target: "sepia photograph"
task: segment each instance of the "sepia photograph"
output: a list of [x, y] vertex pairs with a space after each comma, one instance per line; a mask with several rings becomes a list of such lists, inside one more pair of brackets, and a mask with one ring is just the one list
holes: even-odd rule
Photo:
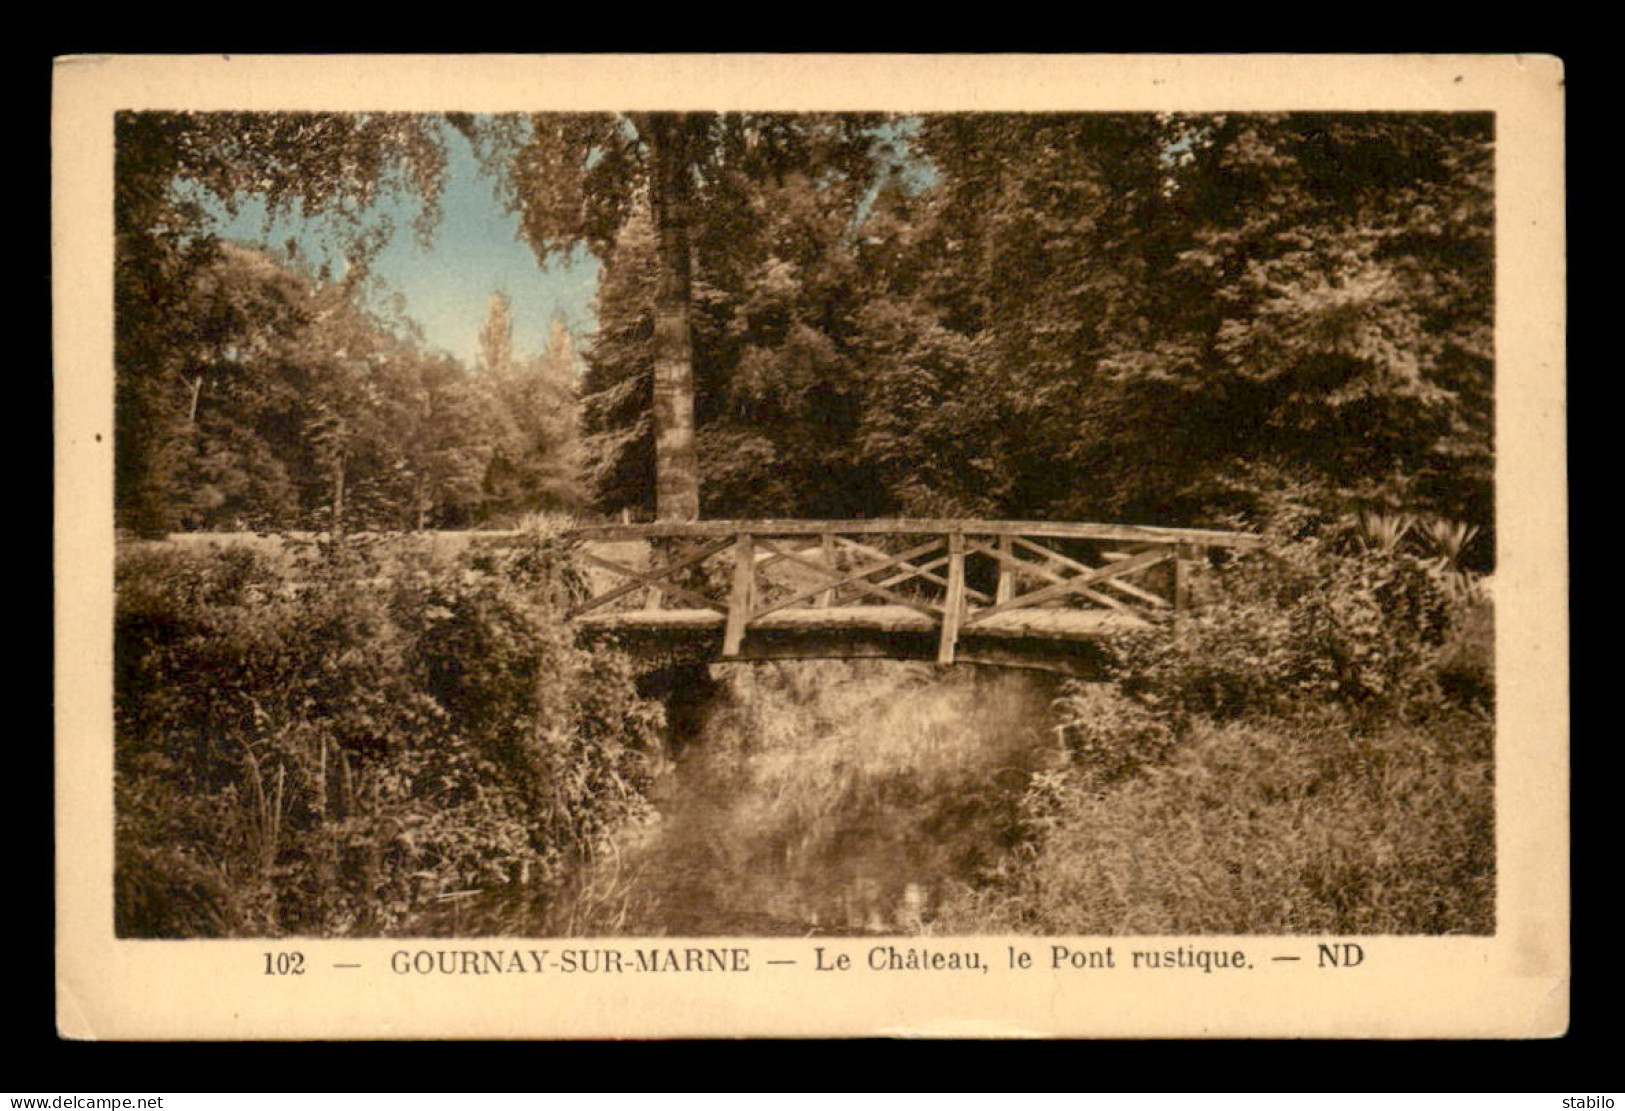
[[1233, 977], [1366, 964], [1376, 939], [1505, 939], [1508, 920], [1505, 697], [1508, 571], [1505, 344], [1501, 119], [1491, 108], [875, 108], [480, 106], [447, 94], [444, 108], [121, 105], [108, 115], [110, 338], [108, 492], [110, 811], [97, 904], [108, 943], [250, 940], [265, 979], [304, 975], [316, 944], [376, 941], [368, 965], [398, 981], [508, 973], [762, 973], [765, 964], [948, 975], [1024, 969], [1015, 939], [1051, 974]]

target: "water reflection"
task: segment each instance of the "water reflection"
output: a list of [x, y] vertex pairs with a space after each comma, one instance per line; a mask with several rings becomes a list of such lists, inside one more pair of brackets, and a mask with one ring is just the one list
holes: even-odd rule
[[694, 736], [680, 740], [655, 789], [656, 818], [616, 839], [544, 911], [543, 933], [554, 936], [822, 936], [929, 933], [948, 884], [972, 881], [998, 866], [1014, 840], [1015, 805], [1031, 773], [1056, 758], [1047, 715], [1053, 684], [1029, 673], [959, 670], [941, 674], [912, 663], [817, 663], [719, 667], [720, 690], [696, 721]]

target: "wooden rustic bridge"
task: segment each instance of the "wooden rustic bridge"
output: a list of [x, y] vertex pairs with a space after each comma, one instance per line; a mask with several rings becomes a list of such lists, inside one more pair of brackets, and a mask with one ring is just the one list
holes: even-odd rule
[[1241, 551], [1262, 543], [1257, 536], [1232, 532], [1100, 524], [957, 520], [761, 520], [668, 522], [590, 526], [571, 530], [589, 564], [609, 577], [605, 587], [577, 607], [570, 616], [584, 637], [611, 639], [636, 652], [720, 660], [885, 657], [1037, 668], [1088, 677], [1099, 672], [1101, 640], [1118, 631], [1161, 625], [1191, 605], [1192, 584], [1217, 551]]

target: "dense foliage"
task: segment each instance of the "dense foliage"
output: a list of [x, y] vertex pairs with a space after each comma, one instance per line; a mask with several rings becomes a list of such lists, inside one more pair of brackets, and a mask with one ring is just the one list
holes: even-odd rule
[[1033, 777], [1021, 806], [1022, 844], [1010, 861], [964, 890], [944, 918], [953, 929], [1091, 934], [1296, 933], [1401, 934], [1492, 933], [1495, 925], [1493, 646], [1488, 599], [1478, 590], [1463, 591], [1439, 561], [1380, 546], [1339, 551], [1345, 536], [1277, 540], [1277, 545], [1218, 573], [1208, 607], [1182, 620], [1173, 636], [1126, 638], [1117, 644], [1117, 677], [1108, 684], [1069, 683], [1056, 704], [1068, 753], [1064, 764]]
[[431, 929], [452, 898], [559, 879], [570, 861], [643, 807], [648, 755], [658, 749], [660, 708], [637, 697], [629, 665], [615, 656], [579, 650], [558, 615], [577, 587], [568, 553], [543, 534], [514, 546], [447, 553], [400, 538], [372, 543], [137, 549], [119, 559], [116, 642], [117, 831], [116, 920], [121, 936], [377, 935]]
[[1195, 723], [1170, 756], [1110, 785], [1091, 781], [1073, 769], [1036, 775], [1021, 805], [1025, 841], [992, 879], [965, 887], [938, 924], [938, 930], [1092, 935], [1297, 934], [1491, 934], [1496, 929], [1495, 802], [1489, 728], [1461, 720], [1445, 728], [1390, 723], [1373, 732], [1350, 733], [1334, 722], [1254, 719]]
[[[580, 477], [600, 509], [653, 512], [659, 482], [655, 441], [674, 391], [692, 390], [702, 512], [709, 516], [965, 515], [1203, 524], [1258, 516], [1283, 496], [1322, 510], [1407, 509], [1476, 526], [1473, 560], [1483, 567], [1492, 552], [1492, 122], [1486, 114], [957, 114], [901, 118], [824, 114], [550, 115], [467, 118], [146, 113], [119, 117], [119, 505], [124, 523], [144, 531], [300, 518], [377, 504], [405, 525], [470, 523], [573, 500]], [[600, 256], [599, 325], [581, 387], [586, 456], [574, 454], [573, 373], [515, 369], [492, 332], [479, 374], [415, 353], [399, 322], [363, 318], [354, 306], [382, 230], [366, 223], [366, 204], [385, 191], [421, 193], [432, 221], [451, 124], [474, 141], [540, 258], [580, 244]], [[235, 204], [251, 194], [333, 226], [354, 263], [339, 283], [213, 243], [197, 197]], [[372, 432], [413, 426], [429, 422], [415, 450], [385, 449]]]
[[[1200, 523], [1260, 515], [1283, 496], [1323, 510], [1402, 506], [1476, 524], [1481, 562], [1490, 552], [1492, 262], [1489, 119], [1482, 116], [1296, 115], [1268, 116], [933, 116], [869, 127], [865, 159], [830, 159], [822, 173], [780, 168], [751, 182], [746, 201], [696, 209], [693, 331], [704, 504], [709, 515], [962, 515]], [[654, 237], [633, 200], [610, 253], [588, 388], [601, 505], [648, 507], [653, 435], [642, 406], [652, 365], [650, 288], [659, 267]]]

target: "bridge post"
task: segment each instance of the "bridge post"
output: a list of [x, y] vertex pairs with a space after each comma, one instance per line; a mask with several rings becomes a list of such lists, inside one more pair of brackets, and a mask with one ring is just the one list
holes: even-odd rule
[[965, 575], [964, 571], [965, 541], [963, 531], [956, 529], [948, 535], [948, 551], [949, 555], [948, 580], [937, 663], [946, 665], [954, 662], [956, 644], [965, 605]]
[[[657, 611], [664, 608], [664, 591], [654, 585], [644, 588], [643, 595], [643, 608]], [[649, 544], [649, 562], [652, 567], [660, 565], [664, 559], [666, 549], [659, 540], [651, 540]]]
[[1190, 570], [1189, 563], [1193, 556], [1193, 547], [1185, 544], [1177, 544], [1174, 549], [1173, 572], [1173, 607], [1176, 614], [1181, 614], [1187, 609], [1189, 600], [1189, 582]]
[[753, 537], [748, 531], [736, 534], [735, 547], [735, 571], [732, 591], [730, 595], [722, 652], [724, 657], [737, 657], [754, 602], [755, 559]]
[[[821, 555], [824, 565], [832, 578], [835, 574], [836, 568], [836, 549], [834, 533], [824, 532], [820, 534]], [[833, 588], [824, 592], [819, 599], [819, 608], [832, 608], [835, 604], [838, 591]]]
[[1014, 559], [1014, 537], [1008, 533], [1001, 533], [998, 538], [998, 548], [1004, 559], [1000, 561], [995, 598], [995, 604], [1003, 604], [1015, 596], [1015, 577], [1011, 565], [1004, 560]]

